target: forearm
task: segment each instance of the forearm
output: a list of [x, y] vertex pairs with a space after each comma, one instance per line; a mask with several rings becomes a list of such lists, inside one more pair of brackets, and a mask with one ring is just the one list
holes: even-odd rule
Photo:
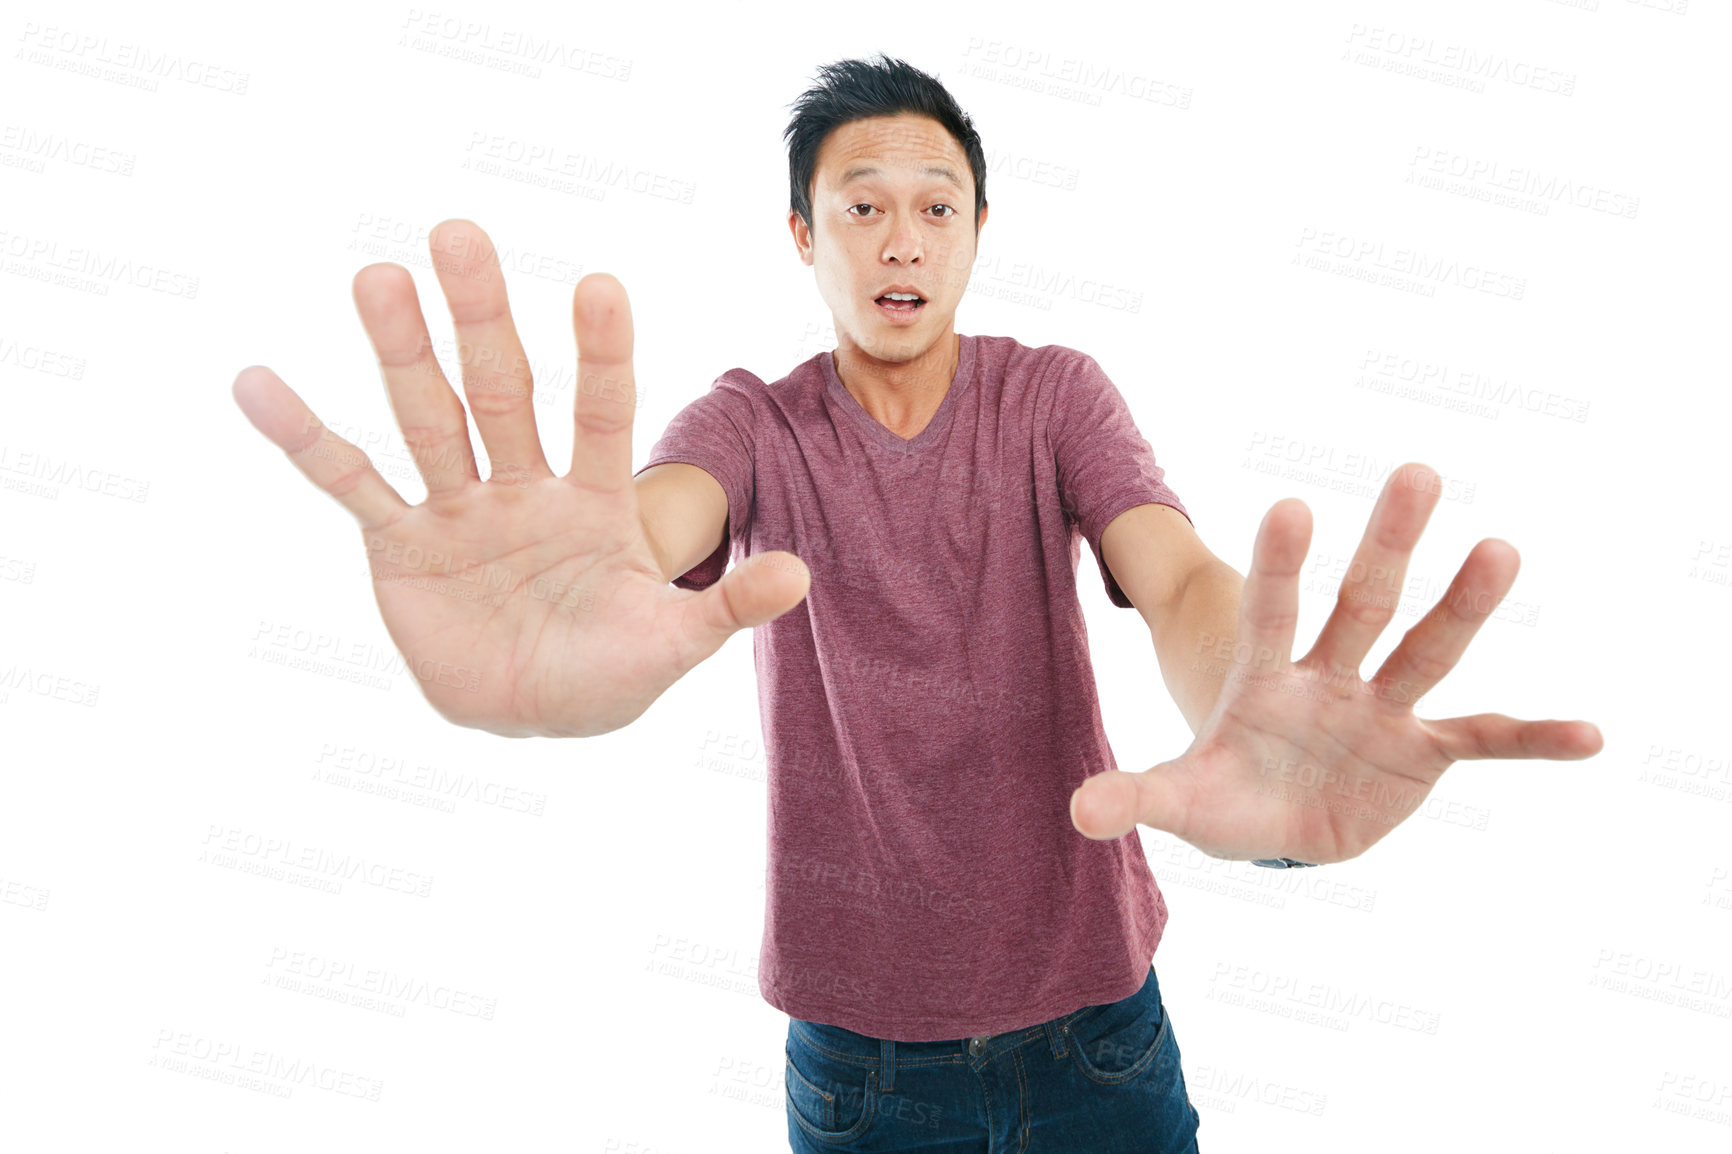
[[1149, 626], [1164, 683], [1194, 734], [1198, 731], [1216, 703], [1230, 669], [1236, 668], [1231, 656], [1235, 650], [1244, 577], [1222, 561], [1211, 559], [1192, 570], [1162, 617]]

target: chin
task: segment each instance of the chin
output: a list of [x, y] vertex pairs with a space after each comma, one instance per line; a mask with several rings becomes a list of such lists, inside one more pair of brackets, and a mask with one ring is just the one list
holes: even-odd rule
[[869, 345], [862, 346], [877, 359], [888, 362], [898, 363], [913, 359], [917, 355], [924, 351], [927, 343], [912, 331], [880, 335]]

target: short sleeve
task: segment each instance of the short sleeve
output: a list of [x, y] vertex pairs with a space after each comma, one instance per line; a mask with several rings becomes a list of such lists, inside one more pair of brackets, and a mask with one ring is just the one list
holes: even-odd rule
[[1123, 512], [1138, 505], [1156, 503], [1169, 505], [1191, 520], [1176, 493], [1164, 482], [1164, 469], [1156, 463], [1152, 448], [1137, 428], [1122, 394], [1092, 357], [1070, 349], [1058, 369], [1048, 438], [1054, 457], [1062, 505], [1069, 519], [1078, 526], [1095, 556], [1110, 601], [1117, 607], [1134, 607], [1108, 569], [1099, 544], [1106, 527]]
[[743, 537], [750, 520], [755, 495], [754, 438], [756, 402], [752, 386], [763, 387], [754, 375], [736, 368], [716, 379], [708, 392], [687, 404], [672, 420], [652, 448], [648, 460], [636, 473], [667, 463], [686, 463], [703, 469], [718, 481], [727, 496], [728, 518], [722, 541], [709, 557], [671, 582], [677, 587], [699, 591], [717, 582], [725, 571], [734, 538]]

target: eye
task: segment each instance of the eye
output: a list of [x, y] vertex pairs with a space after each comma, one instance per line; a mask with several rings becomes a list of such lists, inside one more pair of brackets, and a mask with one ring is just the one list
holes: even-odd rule
[[933, 206], [935, 209], [940, 208], [947, 210], [942, 216], [956, 215], [957, 211], [952, 206], [941, 204]]
[[[852, 214], [854, 208], [866, 208], [871, 209], [874, 207], [868, 204], [861, 203], [861, 204], [852, 205], [846, 210]], [[866, 215], [864, 214], [856, 214], [859, 215]]]

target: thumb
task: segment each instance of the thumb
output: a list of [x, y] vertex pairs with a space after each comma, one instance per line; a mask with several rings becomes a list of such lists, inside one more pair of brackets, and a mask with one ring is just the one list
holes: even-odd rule
[[1087, 837], [1097, 840], [1119, 838], [1140, 824], [1175, 833], [1181, 811], [1180, 801], [1172, 778], [1163, 771], [1165, 765], [1158, 765], [1147, 771], [1134, 773], [1110, 770], [1089, 777], [1072, 793], [1069, 812], [1074, 826]]
[[696, 623], [694, 630], [703, 645], [718, 648], [736, 631], [766, 623], [794, 608], [808, 593], [811, 573], [797, 555], [784, 551], [769, 551], [752, 555], [728, 571], [721, 579], [690, 602]]

